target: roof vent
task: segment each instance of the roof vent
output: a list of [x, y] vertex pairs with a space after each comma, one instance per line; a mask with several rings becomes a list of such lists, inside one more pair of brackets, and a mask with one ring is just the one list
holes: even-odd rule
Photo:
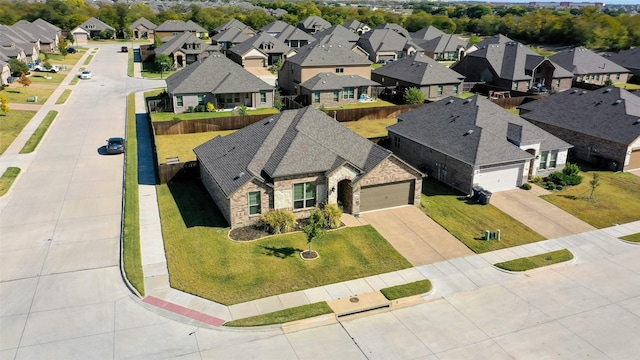
[[463, 136], [467, 136], [473, 133], [475, 131], [471, 129], [466, 132], [465, 133]]
[[446, 104], [450, 104], [454, 102], [454, 99], [449, 99]]
[[633, 124], [634, 125], [640, 125], [640, 118], [638, 118], [638, 120], [637, 118]]
[[621, 103], [623, 101], [621, 99], [617, 99], [614, 103], [613, 105], [616, 105]]
[[570, 94], [574, 94], [578, 92], [578, 90], [576, 89], [572, 89], [570, 93]]
[[583, 90], [581, 93], [581, 95], [587, 94], [588, 91], [587, 90]]
[[603, 93], [607, 93], [611, 92], [612, 89], [610, 88], [608, 88], [604, 90]]
[[270, 118], [263, 124], [266, 125], [270, 124], [273, 120], [273, 118]]
[[234, 180], [238, 180], [239, 179], [246, 174], [244, 172], [240, 172], [234, 179]]
[[466, 99], [463, 103], [463, 104], [467, 104], [471, 102], [472, 100], [470, 98]]

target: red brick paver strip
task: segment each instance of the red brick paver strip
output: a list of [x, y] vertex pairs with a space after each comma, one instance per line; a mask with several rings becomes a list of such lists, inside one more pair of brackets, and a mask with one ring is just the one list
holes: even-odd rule
[[202, 322], [218, 327], [223, 325], [225, 321], [221, 319], [190, 309], [184, 307], [152, 296], [146, 296], [142, 301], [148, 304], [159, 307], [164, 309]]

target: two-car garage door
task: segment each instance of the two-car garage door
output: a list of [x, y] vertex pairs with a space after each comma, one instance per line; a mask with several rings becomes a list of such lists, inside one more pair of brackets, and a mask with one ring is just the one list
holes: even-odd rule
[[414, 190], [415, 186], [415, 180], [407, 181], [388, 184], [369, 186], [361, 188], [360, 197], [360, 212], [405, 205], [413, 203]]
[[523, 164], [521, 163], [507, 166], [481, 169], [476, 181], [478, 185], [492, 192], [496, 192], [506, 190], [513, 189], [519, 186], [523, 168]]

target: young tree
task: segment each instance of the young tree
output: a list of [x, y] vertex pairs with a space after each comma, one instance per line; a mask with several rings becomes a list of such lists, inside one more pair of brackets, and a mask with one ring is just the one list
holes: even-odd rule
[[9, 65], [12, 76], [17, 77], [18, 77], [23, 73], [27, 73], [29, 72], [29, 68], [27, 64], [19, 60], [15, 59], [11, 59], [10, 61], [9, 59]]
[[18, 83], [22, 84], [24, 88], [30, 86], [31, 82], [31, 81], [26, 75], [23, 71], [18, 79]]
[[594, 200], [594, 194], [597, 187], [599, 187], [600, 183], [599, 182], [599, 174], [594, 172], [592, 180], [590, 182], [591, 189], [590, 200]]
[[154, 63], [156, 67], [157, 70], [164, 72], [164, 71], [168, 71], [173, 65], [173, 60], [169, 55], [163, 54], [156, 54], [155, 56]]
[[404, 95], [404, 99], [407, 104], [419, 104], [424, 103], [425, 97], [425, 95], [420, 89], [413, 87], [406, 90]]
[[274, 94], [273, 107], [276, 109], [280, 111], [283, 107], [284, 106], [280, 92], [281, 91], [275, 90]]
[[5, 115], [10, 112], [10, 110], [8, 98], [5, 95], [1, 94], [0, 95], [0, 111], [2, 111], [4, 116]]
[[58, 47], [60, 54], [65, 58], [68, 53], [67, 48], [68, 46], [67, 41], [64, 37], [60, 37], [59, 41], [58, 42]]
[[326, 220], [322, 211], [318, 208], [314, 208], [311, 213], [308, 219], [307, 225], [304, 227], [303, 231], [306, 235], [309, 246], [308, 252], [312, 252], [312, 241], [321, 238], [325, 232], [324, 228], [326, 227]]

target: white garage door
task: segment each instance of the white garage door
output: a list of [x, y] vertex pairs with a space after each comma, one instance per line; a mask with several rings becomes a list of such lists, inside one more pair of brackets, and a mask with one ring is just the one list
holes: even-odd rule
[[495, 192], [517, 188], [520, 184], [519, 182], [522, 172], [523, 164], [513, 165], [502, 167], [491, 168], [485, 169], [481, 169], [477, 179], [479, 185], [484, 188], [492, 192]]

